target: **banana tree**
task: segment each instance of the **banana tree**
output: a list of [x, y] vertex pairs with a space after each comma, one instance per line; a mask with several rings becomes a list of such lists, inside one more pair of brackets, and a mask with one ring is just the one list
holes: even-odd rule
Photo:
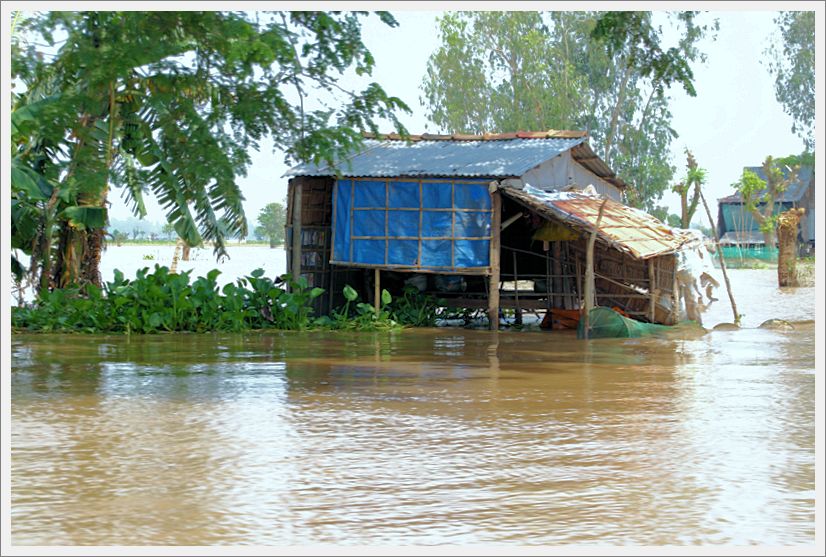
[[[248, 154], [266, 134], [294, 160], [334, 161], [361, 141], [360, 130], [378, 131], [374, 120], [385, 117], [405, 133], [393, 110], [408, 108], [373, 82], [361, 92], [344, 90], [338, 77], [349, 68], [368, 76], [375, 62], [360, 39], [359, 13], [296, 12], [254, 15], [235, 12], [51, 12], [26, 16], [17, 25], [21, 30], [12, 37], [12, 75], [31, 91], [54, 83], [62, 98], [61, 131], [51, 136], [60, 147], [51, 163], [62, 168], [54, 183], [59, 199], [57, 249], [50, 268], [54, 286], [96, 281], [107, 216], [107, 200], [113, 186], [118, 188], [136, 216], [145, 216], [144, 194], [155, 195], [179, 237], [192, 247], [210, 241], [218, 258], [226, 256], [225, 238], [229, 235], [247, 236], [242, 194], [236, 180], [251, 162]], [[304, 99], [312, 88], [347, 100], [337, 108], [305, 109]], [[389, 14], [379, 14], [385, 24], [397, 25]], [[289, 100], [285, 88], [294, 89], [299, 102]], [[41, 43], [52, 45], [52, 52], [43, 53]], [[57, 32], [66, 36], [60, 45], [54, 38]]]
[[[12, 257], [11, 266], [15, 279], [19, 283], [27, 277], [30, 283], [39, 288], [48, 288], [49, 284], [55, 227], [66, 202], [66, 192], [59, 188], [59, 177], [63, 167], [60, 162], [62, 145], [59, 138], [63, 129], [59, 116], [66, 112], [65, 98], [48, 90], [34, 88], [29, 90], [29, 95], [16, 95], [11, 116], [11, 236]], [[29, 256], [30, 262], [27, 270], [15, 255], [18, 250]]]

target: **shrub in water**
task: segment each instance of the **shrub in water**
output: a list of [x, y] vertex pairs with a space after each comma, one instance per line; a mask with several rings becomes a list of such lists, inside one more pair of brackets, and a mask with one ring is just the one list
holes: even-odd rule
[[104, 291], [90, 284], [80, 289], [62, 289], [42, 294], [33, 306], [12, 309], [12, 323], [14, 327], [40, 331], [130, 332], [151, 333], [166, 331], [237, 331], [268, 328], [300, 330], [311, 325], [312, 301], [324, 292], [319, 288], [309, 288], [304, 278], [294, 282], [289, 275], [283, 275], [275, 281], [264, 276], [264, 271], [259, 269], [219, 290], [216, 280], [221, 271], [213, 270], [191, 283], [189, 273], [170, 273], [168, 268], [155, 265], [153, 273], [147, 268], [139, 270], [134, 280], [126, 279], [120, 271], [115, 271], [113, 281], [106, 283]]

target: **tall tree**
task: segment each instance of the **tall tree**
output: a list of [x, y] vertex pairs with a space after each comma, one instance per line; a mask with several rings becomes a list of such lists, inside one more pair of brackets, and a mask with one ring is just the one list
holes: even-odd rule
[[273, 248], [284, 243], [286, 216], [286, 209], [282, 203], [273, 202], [265, 206], [260, 212], [257, 218], [258, 226], [255, 230], [256, 236], [268, 238], [270, 247]]
[[794, 122], [791, 130], [803, 139], [807, 150], [814, 151], [815, 141], [814, 131], [815, 117], [815, 11], [789, 11], [780, 13], [774, 20], [779, 29], [781, 40], [772, 42], [766, 50], [769, 57], [768, 66], [769, 71], [775, 78], [775, 92], [777, 100], [783, 105], [784, 111], [792, 117]]
[[[43, 176], [51, 188], [49, 200], [27, 198], [27, 184], [13, 180], [13, 198], [38, 210], [52, 203], [53, 227], [40, 227], [37, 237], [56, 235], [58, 249], [40, 252], [49, 259], [40, 268], [53, 276], [53, 285], [99, 281], [98, 269], [110, 187], [117, 186], [136, 215], [145, 215], [143, 195], [151, 191], [164, 208], [168, 220], [188, 246], [211, 240], [217, 257], [226, 257], [224, 239], [229, 235], [247, 235], [247, 224], [236, 179], [250, 163], [249, 153], [268, 134], [291, 161], [332, 162], [361, 143], [361, 130], [377, 131], [375, 120], [386, 117], [405, 133], [394, 112], [408, 108], [373, 82], [360, 91], [345, 90], [338, 80], [350, 68], [369, 76], [375, 61], [361, 40], [360, 22], [365, 13], [315, 12], [238, 13], [234, 12], [55, 12], [30, 14], [19, 21], [13, 40], [12, 75], [27, 89], [15, 99], [19, 115], [13, 154], [18, 168]], [[319, 91], [332, 99], [325, 107], [311, 109], [304, 99]], [[397, 22], [387, 13], [378, 16], [392, 28]]]
[[676, 134], [670, 126], [667, 91], [673, 84], [681, 84], [692, 95], [694, 91], [690, 63], [704, 58], [696, 46], [710, 28], [696, 24], [693, 11], [673, 14], [671, 19], [683, 28], [677, 45], [669, 48], [660, 47], [661, 31], [653, 25], [649, 12], [549, 12], [461, 12], [448, 14], [439, 19], [440, 47], [431, 55], [422, 91], [429, 118], [444, 130], [454, 132], [516, 131], [522, 129], [576, 128], [589, 130], [596, 152], [632, 186], [627, 201], [652, 211], [673, 176], [674, 168], [669, 164], [670, 144]]
[[165, 223], [162, 228], [162, 232], [166, 240], [172, 240], [174, 236], [175, 232], [174, 226], [170, 223]]

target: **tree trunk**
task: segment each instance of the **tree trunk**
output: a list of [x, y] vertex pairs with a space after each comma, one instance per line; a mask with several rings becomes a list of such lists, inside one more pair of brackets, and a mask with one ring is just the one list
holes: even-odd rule
[[764, 243], [766, 250], [770, 250], [774, 248], [775, 244], [774, 231], [767, 232], [763, 232]]
[[606, 164], [611, 165], [610, 152], [618, 124], [619, 113], [625, 97], [625, 93], [632, 69], [632, 63], [628, 61], [620, 86], [616, 103], [612, 111], [610, 125], [606, 135], [604, 147], [604, 159]]
[[799, 286], [796, 267], [798, 246], [797, 239], [799, 221], [806, 209], [798, 208], [796, 209], [791, 209], [779, 215], [777, 232], [778, 240], [778, 259], [777, 266], [779, 286]]
[[[61, 233], [61, 242], [58, 258], [59, 262], [55, 272], [57, 287], [62, 288], [74, 283], [79, 286], [90, 283], [100, 286], [101, 282], [99, 269], [101, 256], [104, 244], [105, 228], [86, 230], [75, 229], [65, 219], [61, 224], [65, 234]], [[93, 129], [97, 121], [108, 118], [108, 135], [106, 143], [101, 146], [106, 149], [104, 160], [92, 159], [98, 172], [94, 185], [100, 189], [91, 188], [77, 197], [77, 205], [104, 208], [107, 202], [109, 187], [108, 177], [113, 159], [113, 145], [115, 129], [115, 120], [117, 113], [114, 81], [108, 84], [108, 102], [104, 111], [96, 115], [84, 114], [81, 120], [82, 128]], [[77, 159], [79, 153], [86, 150], [96, 150], [99, 146], [87, 143], [81, 138], [76, 142], [72, 165], [82, 164]], [[75, 171], [71, 168], [69, 176]]]
[[53, 269], [53, 284], [58, 288], [65, 288], [74, 285], [79, 285], [81, 277], [80, 272], [80, 262], [83, 257], [86, 245], [86, 232], [70, 226], [65, 220], [61, 225], [58, 243], [57, 259]]
[[684, 185], [680, 191], [681, 213], [681, 229], [688, 229], [690, 224], [689, 222], [690, 220], [688, 212], [688, 208], [687, 191], [688, 187]]
[[184, 241], [182, 252], [182, 258], [180, 258], [184, 261], [189, 261], [190, 259], [190, 251], [191, 247], [187, 244]]
[[93, 284], [98, 287], [102, 286], [101, 281], [101, 277], [99, 269], [102, 252], [104, 248], [104, 241], [105, 229], [94, 229], [86, 233], [84, 251], [80, 266], [80, 275], [83, 282]]

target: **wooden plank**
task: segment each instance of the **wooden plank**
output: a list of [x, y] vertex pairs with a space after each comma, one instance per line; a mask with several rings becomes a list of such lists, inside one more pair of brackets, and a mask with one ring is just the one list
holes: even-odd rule
[[[450, 244], [451, 266], [455, 268], [455, 252], [456, 248], [455, 243], [456, 238], [455, 229], [456, 214], [455, 191], [455, 183], [451, 183], [451, 208], [453, 209], [451, 212], [451, 233]], [[420, 229], [420, 236], [422, 232]]]
[[374, 307], [377, 315], [381, 308], [381, 300], [380, 277], [380, 269], [376, 268], [374, 272]]
[[550, 310], [553, 304], [553, 299], [550, 293], [553, 291], [553, 287], [551, 283], [551, 260], [548, 242], [544, 242], [545, 252], [545, 273], [546, 295], [546, 310]]
[[573, 309], [582, 309], [583, 298], [582, 297], [583, 293], [582, 282], [582, 263], [580, 263], [579, 254], [578, 252], [575, 259], [576, 267], [576, 294], [578, 302], [579, 307]]
[[[553, 272], [555, 277], [559, 277], [562, 273], [561, 264], [561, 255], [560, 242], [557, 241], [552, 242], [553, 258]], [[556, 292], [565, 291], [561, 286], [564, 282], [564, 279], [560, 278], [554, 278], [552, 290]], [[562, 308], [563, 299], [555, 299], [553, 301], [553, 306]]]
[[509, 226], [515, 222], [525, 214], [521, 212], [514, 215], [509, 218], [504, 222], [501, 225], [501, 230], [503, 231]]
[[676, 324], [679, 318], [679, 305], [680, 301], [679, 286], [676, 268], [676, 255], [674, 255], [675, 262], [673, 275], [672, 276], [672, 293], [671, 324], [672, 325]]
[[502, 202], [500, 190], [496, 189], [491, 194], [491, 198], [493, 210], [491, 226], [492, 236], [490, 243], [490, 272], [489, 283], [488, 316], [491, 330], [498, 330], [499, 316], [499, 306], [500, 257], [501, 237], [501, 212]]
[[[442, 307], [456, 308], [483, 309], [487, 307], [488, 301], [482, 298], [455, 298], [445, 297], [445, 293], [435, 293], [443, 302]], [[523, 299], [519, 301], [521, 310], [545, 310], [544, 300], [529, 300]], [[516, 305], [514, 298], [504, 297], [500, 297], [500, 308], [515, 309]]]
[[519, 282], [517, 266], [517, 256], [515, 252], [512, 252], [513, 265], [514, 269], [514, 282], [515, 290], [514, 288], [515, 306], [516, 311], [515, 318], [515, 323], [522, 325], [522, 314], [521, 309], [519, 303], [519, 290], [518, 286]]
[[291, 273], [294, 280], [297, 280], [301, 275], [302, 238], [301, 221], [302, 195], [302, 182], [299, 178], [293, 181], [292, 196], [292, 207], [293, 211], [292, 220], [292, 250]]
[[430, 268], [420, 268], [401, 265], [368, 264], [362, 263], [357, 263], [330, 261], [331, 265], [341, 266], [356, 269], [373, 269], [378, 268], [384, 270], [399, 272], [406, 272], [428, 274], [478, 275], [489, 275], [490, 271], [489, 267], [455, 268], [434, 266]]
[[656, 260], [652, 258], [648, 262], [649, 286], [649, 294], [650, 298], [648, 315], [649, 321], [653, 323], [655, 318], [656, 302], [656, 289], [655, 272]]

